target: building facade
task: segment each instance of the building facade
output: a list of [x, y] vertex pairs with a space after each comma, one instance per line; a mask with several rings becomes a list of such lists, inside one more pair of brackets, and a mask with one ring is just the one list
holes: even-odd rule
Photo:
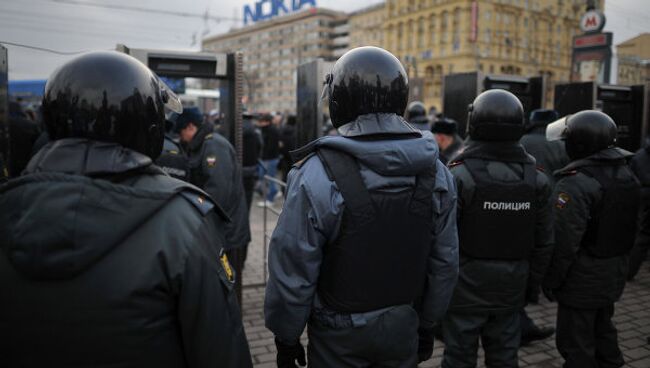
[[[570, 80], [572, 38], [580, 32], [579, 22], [586, 9], [584, 0], [495, 0], [485, 1], [463, 0], [387, 0], [384, 46], [399, 57], [409, 69], [415, 71], [424, 84], [421, 98], [427, 106], [441, 107], [443, 76], [450, 73], [474, 71], [478, 70], [488, 74], [509, 74], [523, 76], [547, 75], [547, 91], [552, 91], [553, 82]], [[597, 1], [600, 10], [605, 1]]]
[[294, 112], [296, 108], [296, 70], [299, 65], [319, 58], [334, 60], [348, 48], [348, 35], [347, 14], [320, 8], [306, 10], [269, 20], [235, 30], [225, 34], [205, 38], [202, 43], [203, 51], [226, 52], [243, 52], [245, 80], [244, 93], [246, 106], [252, 111], [273, 111]]
[[384, 28], [386, 17], [385, 3], [380, 3], [354, 12], [349, 15], [348, 23], [350, 28], [349, 38], [350, 36], [349, 49], [364, 46], [375, 46], [385, 48], [384, 43]]
[[644, 33], [617, 45], [618, 67], [617, 75], [618, 77], [618, 84], [627, 85], [650, 84], [650, 33]]

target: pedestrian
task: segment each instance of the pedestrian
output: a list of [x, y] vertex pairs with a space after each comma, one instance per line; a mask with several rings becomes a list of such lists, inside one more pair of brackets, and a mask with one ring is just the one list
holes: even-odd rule
[[531, 112], [526, 134], [521, 138], [520, 142], [529, 154], [533, 156], [536, 160], [537, 167], [542, 169], [546, 173], [550, 183], [554, 186], [555, 180], [554, 172], [566, 166], [570, 161], [566, 153], [565, 145], [563, 141], [555, 141], [549, 142], [546, 138], [546, 127], [551, 123], [559, 119], [558, 111], [545, 109], [538, 109]]
[[442, 323], [445, 346], [442, 368], [476, 367], [479, 337], [485, 352], [485, 366], [498, 368], [518, 367], [518, 351], [520, 344], [520, 326], [519, 311], [524, 305], [527, 295], [538, 291], [549, 261], [553, 244], [550, 195], [551, 191], [546, 175], [536, 169], [534, 158], [527, 154], [519, 142], [524, 130], [523, 105], [511, 92], [495, 89], [481, 93], [470, 106], [468, 114], [469, 138], [463, 151], [449, 165], [458, 190], [458, 221], [460, 252], [460, 268], [459, 279], [449, 309]]
[[408, 105], [406, 118], [408, 122], [416, 128], [425, 131], [429, 131], [431, 128], [431, 123], [427, 115], [426, 108], [422, 102], [418, 101], [413, 101]]
[[282, 181], [286, 183], [289, 172], [293, 164], [293, 161], [291, 157], [290, 152], [296, 149], [297, 142], [296, 137], [296, 115], [288, 115], [287, 119], [280, 132], [280, 151], [281, 157], [280, 162], [280, 166], [282, 174]]
[[[546, 139], [546, 127], [560, 117], [556, 110], [538, 109], [531, 112], [527, 129], [527, 133], [521, 138], [520, 142], [527, 152], [535, 158], [537, 167], [546, 174], [550, 184], [554, 187], [555, 179], [553, 173], [567, 165], [569, 161], [564, 145], [563, 141], [555, 141], [551, 142]], [[521, 345], [525, 346], [534, 341], [543, 340], [551, 336], [555, 333], [555, 328], [548, 326], [540, 327], [536, 325], [526, 312], [525, 308], [520, 309], [521, 329]], [[528, 295], [527, 303], [531, 303], [535, 304], [539, 302], [539, 292]]]
[[431, 129], [432, 132], [440, 149], [440, 159], [445, 165], [456, 156], [462, 150], [464, 145], [463, 140], [458, 134], [458, 125], [456, 121], [449, 118], [441, 117], [436, 119]]
[[632, 154], [616, 147], [617, 126], [609, 116], [599, 111], [585, 110], [548, 125], [546, 134], [549, 140], [564, 140], [571, 163], [557, 172], [558, 180], [554, 190], [554, 227], [556, 235], [556, 245], [551, 264], [544, 282], [544, 291], [548, 298], [558, 301], [556, 345], [565, 362], [564, 368], [574, 368], [623, 367], [624, 360], [618, 345], [616, 328], [611, 320], [614, 313], [614, 304], [622, 294], [628, 272], [629, 251], [633, 246], [637, 228], [636, 223], [640, 199], [640, 187], [626, 161]]
[[73, 59], [55, 71], [47, 81], [43, 102], [44, 121], [51, 139], [28, 164], [24, 175], [0, 187], [0, 326], [0, 353], [3, 367], [78, 367], [82, 366], [157, 367], [253, 367], [234, 293], [228, 260], [221, 253], [224, 243], [223, 226], [226, 216], [207, 194], [193, 186], [168, 176], [151, 162], [160, 154], [163, 144], [165, 107], [180, 108], [180, 101], [163, 87], [158, 78], [137, 59], [115, 52], [92, 52]]
[[186, 109], [176, 118], [175, 129], [189, 158], [190, 168], [190, 182], [208, 193], [225, 211], [231, 220], [226, 226], [226, 243], [225, 248], [235, 268], [237, 295], [241, 303], [241, 292], [242, 272], [247, 254], [248, 245], [251, 239], [248, 210], [243, 186], [242, 175], [233, 146], [223, 136], [213, 132], [213, 126], [208, 123], [204, 124], [203, 115], [199, 109], [195, 107]]
[[455, 211], [455, 192], [451, 175], [437, 159], [437, 148], [431, 133], [415, 129], [402, 118], [408, 100], [408, 77], [399, 60], [385, 50], [374, 47], [361, 47], [349, 51], [339, 59], [326, 79], [326, 90], [332, 122], [341, 135], [323, 137], [296, 151], [297, 163], [289, 175], [286, 201], [270, 243], [269, 264], [270, 275], [266, 290], [265, 309], [266, 326], [275, 334], [278, 368], [305, 366], [305, 352], [299, 340], [306, 324], [309, 338], [308, 357], [310, 367], [414, 367], [431, 356], [433, 351], [433, 325], [443, 316], [456, 281], [458, 262]]
[[242, 126], [242, 139], [243, 143], [242, 168], [243, 185], [248, 211], [250, 212], [255, 185], [259, 178], [259, 165], [263, 143], [261, 133], [258, 128], [254, 125], [253, 120], [254, 116], [246, 111], [243, 115]]
[[631, 168], [639, 180], [642, 186], [641, 197], [641, 204], [639, 214], [638, 230], [634, 247], [631, 252], [628, 276], [628, 280], [634, 279], [640, 269], [643, 262], [647, 259], [650, 246], [650, 137], [646, 137], [644, 147], [637, 151], [631, 161]]
[[[279, 143], [280, 139], [278, 127], [273, 122], [273, 116], [269, 114], [261, 114], [258, 119], [258, 126], [262, 134], [263, 144], [261, 158], [263, 166], [260, 178], [264, 178], [265, 175], [276, 179], [280, 153]], [[273, 181], [267, 181], [263, 179], [262, 186], [267, 185], [267, 190], [263, 200], [257, 203], [257, 207], [273, 206], [278, 191], [276, 185]]]
[[155, 162], [161, 169], [169, 175], [177, 179], [189, 182], [190, 178], [190, 171], [189, 160], [182, 147], [177, 143], [173, 133], [175, 124], [176, 123], [170, 120], [165, 120], [166, 132], [164, 137], [163, 148], [162, 152]]

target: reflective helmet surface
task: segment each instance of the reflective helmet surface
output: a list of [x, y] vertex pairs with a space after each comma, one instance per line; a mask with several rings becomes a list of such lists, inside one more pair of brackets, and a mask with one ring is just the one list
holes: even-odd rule
[[353, 49], [344, 54], [335, 64], [331, 73], [326, 78], [325, 84], [329, 101], [329, 111], [333, 125], [337, 128], [354, 120], [360, 115], [375, 113], [393, 113], [403, 116], [408, 101], [409, 87], [407, 74], [399, 60], [389, 52], [380, 48], [367, 46]]
[[546, 132], [547, 139], [551, 141], [564, 139], [567, 153], [572, 160], [584, 158], [616, 144], [617, 131], [617, 127], [615, 123], [607, 114], [594, 110], [586, 110], [570, 115], [548, 125]]
[[494, 141], [515, 141], [520, 139], [524, 132], [524, 113], [522, 104], [515, 95], [505, 90], [497, 89], [492, 89], [479, 94], [469, 108], [468, 121], [468, 132], [471, 138], [475, 140]]
[[142, 63], [130, 56], [117, 52], [102, 52], [88, 53], [71, 60], [54, 71], [46, 84], [42, 107], [44, 123], [52, 140], [75, 137], [107, 142], [114, 142], [144, 154], [154, 159], [159, 156], [162, 149], [165, 129], [165, 106], [177, 111], [181, 111], [180, 103], [175, 95], [164, 87], [164, 83]]
[[418, 101], [413, 101], [408, 105], [407, 112], [407, 120], [411, 121], [412, 120], [422, 120], [423, 117], [428, 119], [425, 105], [422, 102]]

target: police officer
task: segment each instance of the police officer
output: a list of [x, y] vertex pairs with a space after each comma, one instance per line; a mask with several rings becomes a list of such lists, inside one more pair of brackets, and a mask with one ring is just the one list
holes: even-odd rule
[[554, 172], [561, 169], [568, 164], [570, 160], [566, 153], [564, 142], [560, 141], [549, 142], [546, 138], [546, 126], [559, 118], [557, 111], [548, 109], [538, 109], [531, 112], [529, 122], [527, 133], [522, 137], [520, 141], [528, 153], [536, 159], [537, 166], [543, 170], [547, 175], [549, 182], [553, 185], [555, 181]]
[[642, 264], [647, 258], [648, 250], [650, 247], [650, 137], [646, 137], [644, 147], [637, 151], [631, 161], [631, 168], [639, 180], [642, 186], [641, 196], [642, 202], [640, 206], [638, 228], [637, 236], [635, 240], [635, 245], [630, 254], [630, 262], [628, 276], [628, 280], [633, 280], [640, 269]]
[[462, 149], [464, 144], [462, 139], [458, 134], [458, 125], [456, 121], [450, 118], [440, 117], [434, 123], [431, 130], [441, 151], [440, 159], [445, 165], [456, 156]]
[[252, 367], [227, 260], [222, 254], [224, 214], [204, 192], [193, 186], [170, 177], [151, 163], [162, 152], [165, 105], [180, 109], [180, 102], [162, 88], [157, 77], [135, 58], [115, 52], [93, 52], [64, 63], [47, 81], [43, 103], [45, 124], [52, 140], [29, 163], [23, 176], [0, 188], [0, 301], [0, 352], [3, 367], [61, 367], [84, 366], [157, 367]]
[[468, 117], [469, 139], [463, 152], [449, 165], [458, 189], [458, 221], [460, 244], [460, 276], [448, 312], [442, 324], [445, 347], [442, 368], [476, 367], [478, 341], [480, 336], [485, 354], [485, 362], [487, 367], [518, 367], [517, 353], [520, 343], [519, 311], [524, 305], [527, 294], [537, 293], [549, 260], [553, 243], [550, 203], [550, 187], [545, 174], [536, 170], [534, 158], [527, 154], [519, 142], [524, 130], [523, 106], [514, 95], [504, 90], [489, 90], [479, 95], [470, 107]]
[[211, 123], [203, 124], [203, 114], [196, 106], [185, 109], [176, 119], [175, 128], [188, 155], [190, 163], [190, 182], [208, 193], [226, 212], [231, 220], [226, 226], [226, 248], [229, 257], [234, 264], [237, 280], [236, 284], [238, 297], [241, 302], [241, 275], [246, 256], [248, 244], [251, 241], [248, 211], [243, 186], [241, 170], [237, 162], [234, 148], [223, 136], [213, 132], [213, 127]]
[[177, 144], [172, 136], [175, 123], [170, 120], [165, 120], [166, 129], [166, 133], [164, 137], [163, 148], [162, 152], [156, 162], [156, 163], [164, 172], [173, 177], [185, 181], [189, 181], [190, 177], [190, 171], [189, 160], [182, 148], [179, 144]]
[[431, 133], [415, 129], [402, 118], [408, 100], [408, 80], [404, 68], [392, 54], [375, 46], [352, 49], [338, 60], [325, 81], [332, 122], [342, 136], [328, 136], [315, 141], [295, 153], [298, 162], [289, 175], [286, 201], [271, 241], [269, 259], [270, 276], [266, 290], [265, 311], [266, 326], [275, 334], [278, 368], [295, 367], [295, 362], [305, 365], [304, 351], [298, 339], [308, 323], [310, 367], [412, 367], [431, 356], [433, 349], [433, 326], [444, 314], [457, 277], [457, 231], [455, 223], [455, 192], [451, 175], [437, 159], [437, 147]]
[[428, 119], [426, 108], [422, 102], [418, 101], [413, 101], [408, 105], [407, 112], [407, 121], [416, 128], [423, 131], [427, 131], [431, 129], [429, 117]]
[[640, 186], [625, 160], [633, 154], [615, 147], [617, 128], [613, 120], [602, 112], [587, 110], [562, 119], [547, 126], [547, 136], [549, 140], [564, 140], [571, 163], [558, 172], [558, 180], [554, 192], [555, 203], [554, 207], [556, 246], [551, 264], [544, 282], [545, 294], [551, 299], [556, 298], [558, 302], [556, 344], [559, 351], [566, 362], [564, 367], [620, 367], [625, 364], [617, 342], [617, 331], [611, 320], [614, 313], [614, 304], [622, 294], [627, 274], [628, 254], [634, 243], [637, 215], [640, 198]]

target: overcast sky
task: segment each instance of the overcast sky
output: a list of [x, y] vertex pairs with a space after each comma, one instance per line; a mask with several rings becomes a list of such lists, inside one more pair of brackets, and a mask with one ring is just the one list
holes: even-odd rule
[[[52, 49], [65, 52], [113, 49], [118, 42], [136, 48], [155, 48], [199, 50], [200, 40], [204, 35], [221, 33], [236, 25], [232, 20], [217, 21], [213, 19], [205, 20], [193, 15], [207, 13], [212, 17], [243, 18], [243, 4], [254, 4], [254, 0], [39, 0], [0, 0], [0, 42], [11, 42]], [[650, 0], [606, 0], [607, 31], [613, 31], [615, 44], [630, 38], [642, 32], [650, 32]], [[10, 80], [27, 79], [44, 79], [57, 66], [73, 56], [58, 55], [9, 45], [9, 76]], [[318, 6], [338, 10], [351, 11], [382, 1], [378, 0], [317, 0]], [[115, 8], [121, 6], [142, 8], [138, 11]], [[165, 12], [181, 13], [185, 15], [162, 14]], [[152, 8], [162, 12], [146, 11]], [[92, 4], [101, 6], [89, 6], [83, 4]], [[285, 0], [286, 5], [292, 0]]]

